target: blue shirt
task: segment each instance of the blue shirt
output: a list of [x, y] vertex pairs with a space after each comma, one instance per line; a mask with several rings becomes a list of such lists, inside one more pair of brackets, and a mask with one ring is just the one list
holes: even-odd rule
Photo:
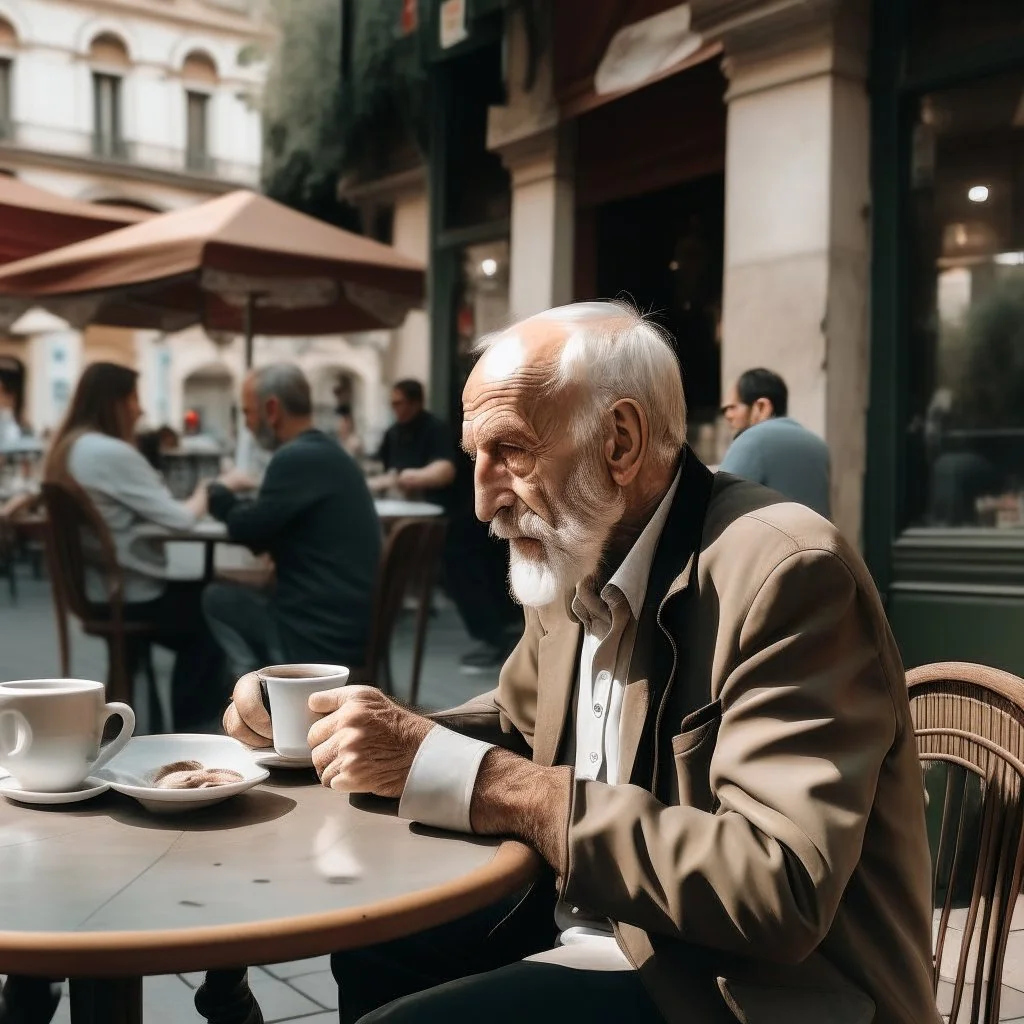
[[732, 443], [720, 467], [722, 471], [767, 486], [793, 501], [807, 506], [826, 518], [830, 518], [830, 461], [828, 448], [824, 440], [788, 416], [763, 421], [746, 429]]

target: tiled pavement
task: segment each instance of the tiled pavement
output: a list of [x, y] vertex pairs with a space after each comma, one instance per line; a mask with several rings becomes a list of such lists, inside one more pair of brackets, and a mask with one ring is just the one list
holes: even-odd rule
[[[262, 1008], [266, 1023], [336, 1024], [337, 1018], [337, 991], [325, 956], [306, 960], [250, 969], [250, 985]], [[0, 679], [40, 676], [58, 670], [54, 628], [47, 584], [22, 577], [20, 604], [12, 608], [6, 593], [6, 581], [0, 580]], [[458, 659], [468, 641], [453, 610], [442, 604], [430, 627], [420, 698], [429, 707], [452, 706], [494, 685], [494, 677], [467, 678], [458, 673]], [[144, 984], [145, 1018], [147, 1024], [203, 1024], [193, 1005], [194, 991], [202, 981], [201, 973], [147, 978]], [[1024, 1024], [1024, 899], [1017, 905], [1003, 976], [1001, 1022]], [[87, 678], [103, 678], [106, 670], [103, 645], [87, 637], [74, 636], [72, 673]], [[408, 676], [410, 656], [408, 622], [400, 630], [393, 655], [396, 685], [401, 694]], [[943, 958], [943, 976], [952, 978], [965, 911], [953, 911], [951, 932]], [[939, 994], [939, 1008], [948, 1013], [953, 984], [943, 981]], [[63, 999], [55, 1020], [59, 1024], [70, 1024], [68, 1005]], [[960, 1014], [960, 1022], [969, 1019], [969, 996]], [[166, 672], [166, 662], [158, 665], [158, 671]]]

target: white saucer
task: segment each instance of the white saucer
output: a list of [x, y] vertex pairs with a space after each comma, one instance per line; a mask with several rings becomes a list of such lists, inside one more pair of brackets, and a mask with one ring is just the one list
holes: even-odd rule
[[265, 751], [259, 750], [254, 751], [254, 762], [265, 767], [270, 767], [295, 770], [296, 769], [313, 769], [312, 755], [308, 758], [296, 758], [284, 757], [271, 749]]
[[[180, 813], [207, 807], [249, 790], [269, 778], [269, 772], [253, 763], [250, 750], [236, 740], [222, 736], [199, 734], [133, 736], [121, 751], [97, 772], [98, 779], [108, 781], [113, 790], [133, 798], [152, 813]], [[208, 766], [235, 770], [243, 777], [237, 782], [200, 789], [165, 789], [153, 786], [149, 780], [155, 770], [169, 763], [183, 760], [196, 760]]]
[[90, 799], [106, 792], [110, 788], [109, 783], [94, 777], [87, 778], [77, 789], [63, 792], [41, 792], [24, 790], [11, 776], [0, 779], [0, 793], [9, 800], [18, 803], [33, 805], [58, 805], [75, 803]]

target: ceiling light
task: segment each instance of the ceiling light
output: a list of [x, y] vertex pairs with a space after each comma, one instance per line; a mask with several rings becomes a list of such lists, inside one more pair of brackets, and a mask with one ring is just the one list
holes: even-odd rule
[[492, 258], [484, 258], [480, 264], [480, 271], [487, 277], [494, 277], [498, 269], [498, 264], [496, 260]]
[[1024, 252], [1018, 251], [1014, 252], [1009, 252], [999, 253], [994, 256], [994, 262], [999, 265], [1006, 266], [1024, 266]]
[[990, 191], [988, 187], [984, 185], [975, 185], [970, 188], [968, 192], [968, 198], [971, 202], [978, 203], [984, 203], [989, 199]]

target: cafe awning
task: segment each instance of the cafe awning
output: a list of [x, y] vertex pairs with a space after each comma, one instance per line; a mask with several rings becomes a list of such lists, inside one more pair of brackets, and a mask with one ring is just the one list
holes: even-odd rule
[[722, 51], [720, 43], [707, 44], [692, 30], [689, 4], [666, 0], [607, 0], [597, 5], [590, 0], [556, 0], [553, 10], [554, 52], [554, 84], [556, 99], [563, 117], [575, 117], [663, 79], [718, 57]]

